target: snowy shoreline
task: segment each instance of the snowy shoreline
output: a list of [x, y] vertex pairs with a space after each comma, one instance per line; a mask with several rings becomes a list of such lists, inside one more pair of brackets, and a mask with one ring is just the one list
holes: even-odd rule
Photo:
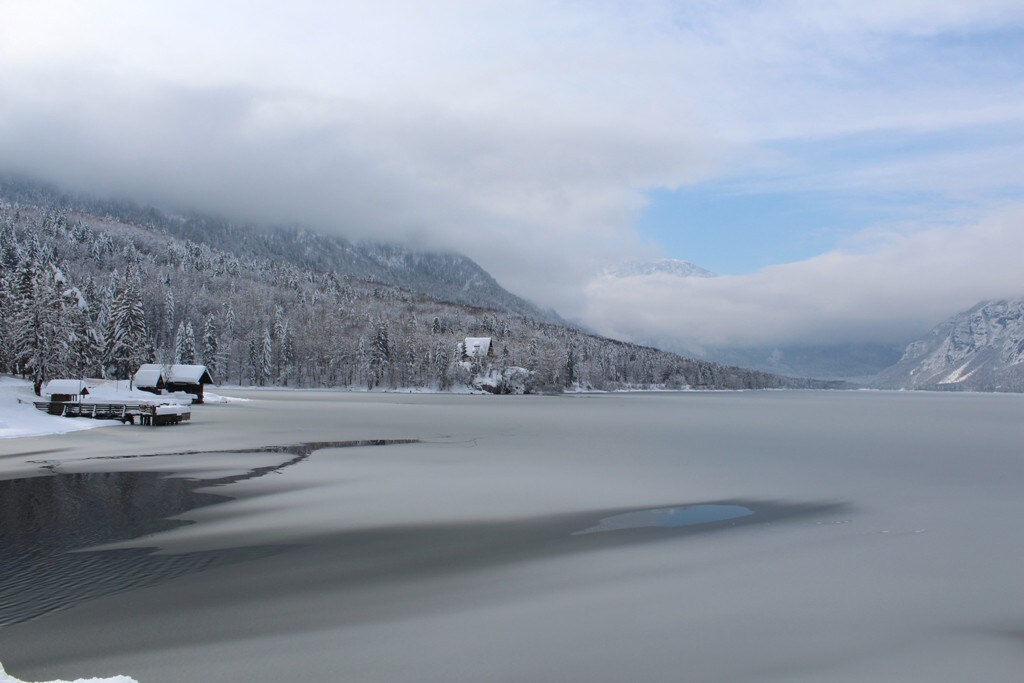
[[36, 682], [24, 681], [14, 677], [7, 673], [4, 668], [2, 662], [0, 662], [0, 683], [139, 683], [135, 679], [128, 676], [118, 675], [107, 678], [89, 678], [85, 679], [81, 678], [70, 681], [60, 679], [49, 681], [40, 681]]
[[[67, 418], [38, 410], [32, 403], [46, 399], [35, 395], [29, 381], [6, 375], [0, 375], [0, 439], [8, 439], [62, 434], [105, 427], [123, 427], [123, 423], [118, 420], [79, 418]], [[99, 402], [135, 401], [153, 402], [157, 397], [152, 394], [129, 388], [127, 381], [111, 382], [94, 385], [91, 395], [82, 403]], [[205, 396], [205, 403], [214, 404], [249, 400], [242, 398], [228, 397], [209, 392]], [[167, 401], [182, 400], [172, 395], [159, 397]]]

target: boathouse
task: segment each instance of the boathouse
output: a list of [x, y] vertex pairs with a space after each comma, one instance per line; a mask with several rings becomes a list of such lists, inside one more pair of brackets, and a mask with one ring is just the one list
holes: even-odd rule
[[195, 396], [194, 403], [203, 403], [204, 384], [213, 384], [213, 379], [205, 365], [175, 364], [166, 366], [159, 364], [143, 364], [134, 376], [134, 383], [136, 388], [159, 395], [165, 391], [169, 393], [181, 391]]
[[141, 365], [139, 369], [135, 374], [133, 379], [134, 387], [141, 390], [158, 395], [161, 394], [166, 385], [164, 374], [164, 366], [160, 364], [152, 363]]
[[89, 394], [89, 390], [84, 381], [80, 380], [64, 379], [55, 379], [49, 381], [42, 390], [41, 394], [49, 400], [53, 402], [76, 402], [80, 401], [82, 397]]
[[213, 384], [213, 379], [205, 365], [195, 365], [175, 364], [167, 367], [164, 377], [167, 391], [172, 392], [180, 391], [197, 396], [194, 403], [203, 403], [203, 389], [205, 384]]

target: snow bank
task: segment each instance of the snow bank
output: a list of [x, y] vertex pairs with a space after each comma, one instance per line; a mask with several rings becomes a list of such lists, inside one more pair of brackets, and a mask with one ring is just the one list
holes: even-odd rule
[[[127, 676], [119, 675], [108, 678], [99, 678], [77, 679], [71, 683], [138, 683], [135, 679]], [[0, 683], [27, 683], [11, 676], [5, 672], [2, 663], [0, 663]], [[70, 683], [64, 680], [55, 680], [48, 682], [40, 682], [43, 683]]]
[[240, 402], [247, 402], [251, 400], [247, 398], [225, 396], [206, 391], [204, 393], [204, 404], [206, 404]]
[[152, 404], [160, 404], [172, 402], [189, 404], [192, 399], [191, 395], [173, 396], [159, 396], [137, 388], [128, 380], [107, 381], [97, 380], [88, 382], [90, 393], [82, 401], [82, 403], [107, 403], [125, 401], [135, 401]]
[[34, 395], [29, 382], [8, 376], [0, 376], [0, 439], [66, 433], [80, 430], [121, 424], [120, 422], [109, 420], [74, 419], [50, 415], [35, 408], [32, 403], [40, 398]]
[[157, 415], [181, 415], [190, 414], [191, 410], [190, 406], [180, 405], [160, 405], [156, 407], [155, 411]]

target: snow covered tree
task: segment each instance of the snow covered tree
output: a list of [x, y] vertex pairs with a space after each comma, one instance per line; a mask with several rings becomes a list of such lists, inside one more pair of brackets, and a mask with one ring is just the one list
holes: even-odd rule
[[218, 330], [214, 317], [211, 313], [206, 319], [203, 332], [202, 341], [202, 359], [208, 370], [213, 377], [218, 377], [220, 370], [220, 346]]
[[260, 364], [260, 384], [263, 385], [266, 381], [272, 377], [272, 365], [273, 341], [269, 327], [264, 333], [262, 347], [259, 358]]
[[283, 307], [276, 306], [273, 320], [270, 332], [272, 343], [272, 352], [270, 362], [272, 370], [271, 376], [275, 382], [280, 378], [282, 365], [281, 352], [281, 344], [284, 334], [285, 320]]
[[360, 378], [365, 379], [368, 389], [372, 389], [373, 385], [372, 374], [369, 368], [369, 353], [367, 349], [366, 341], [364, 337], [360, 336], [358, 340], [356, 356], [356, 361], [357, 373], [353, 381], [361, 382]]
[[62, 272], [52, 265], [44, 269], [34, 270], [27, 263], [19, 274], [19, 297], [14, 327], [15, 365], [21, 375], [31, 378], [35, 395], [40, 395], [43, 384], [48, 380], [67, 373], [70, 356], [71, 322], [65, 314], [61, 289], [66, 284]]
[[168, 287], [164, 302], [162, 329], [159, 333], [159, 337], [161, 341], [161, 346], [167, 349], [170, 342], [170, 336], [175, 328], [176, 311], [174, 290]]
[[105, 359], [106, 366], [112, 370], [115, 378], [122, 379], [130, 377], [140, 365], [150, 359], [152, 346], [148, 338], [145, 323], [145, 314], [136, 278], [127, 276], [122, 281], [122, 287], [113, 303], [107, 325]]
[[433, 353], [433, 374], [438, 388], [444, 390], [450, 388], [451, 384], [450, 368], [451, 360], [447, 345], [443, 341], [439, 341], [435, 346]]
[[373, 342], [370, 351], [370, 368], [374, 385], [381, 383], [389, 369], [391, 358], [391, 353], [387, 321], [380, 319], [375, 326]]
[[570, 339], [567, 345], [564, 368], [564, 382], [566, 387], [572, 386], [577, 377], [577, 354], [576, 345], [574, 341]]
[[295, 360], [295, 351], [292, 333], [288, 322], [284, 321], [280, 331], [280, 336], [278, 342], [280, 349], [278, 375], [279, 381], [287, 387], [293, 373]]
[[62, 293], [66, 303], [64, 307], [69, 323], [69, 356], [67, 364], [71, 375], [77, 378], [96, 377], [102, 374], [102, 346], [93, 321], [89, 304], [85, 294], [75, 287], [70, 287]]
[[247, 357], [249, 373], [249, 381], [251, 385], [261, 385], [265, 382], [262, 373], [262, 363], [260, 359], [260, 345], [254, 333], [249, 336], [247, 347]]
[[190, 365], [195, 363], [196, 351], [195, 336], [193, 327], [190, 320], [184, 320], [179, 323], [175, 339], [175, 357], [177, 363]]

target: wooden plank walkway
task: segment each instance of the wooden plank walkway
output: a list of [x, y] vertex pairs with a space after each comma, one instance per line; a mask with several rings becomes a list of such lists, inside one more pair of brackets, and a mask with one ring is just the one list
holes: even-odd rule
[[37, 401], [32, 403], [38, 409], [53, 415], [60, 415], [66, 417], [81, 417], [97, 419], [114, 419], [133, 424], [137, 421], [143, 425], [158, 425], [175, 424], [190, 420], [191, 414], [190, 408], [186, 406], [171, 406], [129, 401], [113, 403], [87, 403], [52, 401]]

